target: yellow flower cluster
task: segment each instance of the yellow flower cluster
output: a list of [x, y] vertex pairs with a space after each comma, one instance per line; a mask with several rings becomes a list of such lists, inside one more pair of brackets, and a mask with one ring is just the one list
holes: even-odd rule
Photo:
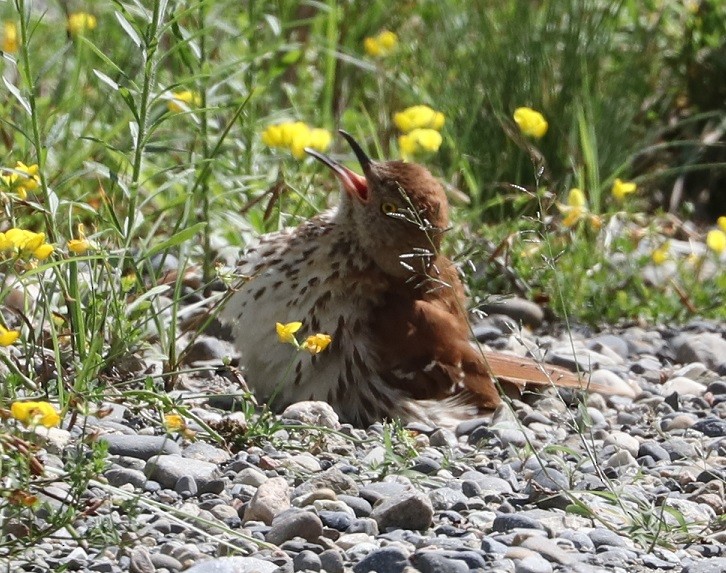
[[28, 191], [33, 191], [40, 185], [40, 179], [38, 173], [39, 169], [37, 163], [29, 166], [19, 161], [18, 161], [12, 171], [7, 169], [0, 172], [0, 179], [8, 190], [17, 193], [21, 199], [26, 199]]
[[77, 228], [79, 239], [72, 239], [67, 242], [67, 247], [69, 251], [75, 254], [80, 255], [84, 254], [92, 247], [91, 243], [87, 239], [85, 233], [85, 227], [81, 222]]
[[3, 25], [2, 51], [6, 53], [14, 53], [18, 51], [19, 47], [19, 41], [16, 24], [7, 20]]
[[38, 233], [18, 228], [12, 228], [4, 232], [0, 232], [0, 253], [8, 251], [13, 251], [20, 256], [31, 256], [39, 260], [44, 260], [53, 253], [55, 247], [45, 242], [45, 233]]
[[443, 113], [437, 111], [426, 105], [416, 105], [394, 114], [394, 123], [399, 130], [404, 133], [408, 133], [416, 129], [430, 129], [439, 131], [443, 128], [445, 121], [445, 117]]
[[332, 337], [328, 334], [318, 333], [307, 337], [302, 344], [298, 343], [295, 334], [302, 327], [302, 323], [297, 321], [284, 324], [282, 323], [276, 323], [276, 330], [279, 341], [283, 343], [291, 344], [297, 348], [306, 350], [314, 355], [318, 354], [326, 349], [332, 341]]
[[172, 99], [169, 100], [167, 104], [168, 109], [172, 112], [177, 113], [188, 110], [193, 107], [199, 107], [201, 104], [201, 96], [196, 92], [188, 90], [184, 91], [176, 92], [171, 93]]
[[717, 254], [719, 255], [726, 251], [726, 216], [720, 216], [717, 220], [718, 229], [713, 229], [708, 232], [706, 238], [706, 243], [708, 247]]
[[9, 346], [15, 343], [20, 336], [20, 332], [15, 330], [9, 330], [2, 325], [0, 325], [0, 346]]
[[651, 259], [655, 265], [659, 266], [664, 264], [670, 257], [670, 243], [667, 241], [651, 252]]
[[364, 40], [364, 48], [366, 53], [372, 57], [384, 57], [390, 55], [395, 49], [398, 43], [398, 38], [396, 34], [389, 31], [385, 30], [373, 37], [366, 37]]
[[564, 216], [562, 224], [567, 227], [573, 227], [578, 224], [581, 220], [588, 220], [590, 224], [593, 228], [598, 229], [602, 226], [602, 220], [596, 215], [589, 212], [587, 204], [587, 200], [583, 191], [578, 188], [573, 188], [569, 191], [566, 205], [558, 204], [557, 207]]
[[541, 139], [547, 132], [548, 128], [548, 123], [541, 113], [528, 107], [521, 107], [516, 109], [513, 115], [514, 120], [524, 135], [537, 139]]
[[331, 134], [328, 130], [320, 128], [312, 128], [303, 122], [298, 121], [294, 122], [285, 122], [268, 126], [263, 132], [261, 136], [263, 143], [272, 148], [281, 148], [290, 150], [293, 156], [298, 159], [302, 159], [305, 155], [305, 148], [309, 147], [321, 152], [325, 151], [329, 148], [332, 138]]
[[632, 182], [624, 182], [619, 179], [615, 179], [612, 188], [611, 192], [613, 196], [618, 202], [622, 202], [627, 195], [631, 194], [636, 192], [637, 188], [636, 183]]
[[14, 418], [20, 421], [27, 426], [32, 426], [40, 424], [48, 428], [57, 426], [60, 422], [60, 417], [55, 408], [49, 402], [38, 402], [29, 401], [25, 402], [14, 402], [11, 407], [11, 413]]
[[437, 152], [443, 141], [440, 131], [443, 127], [445, 122], [444, 114], [425, 105], [416, 105], [394, 114], [394, 123], [403, 134], [398, 137], [399, 150], [403, 159], [408, 160], [417, 155]]
[[77, 12], [69, 15], [67, 24], [67, 28], [71, 36], [83, 35], [87, 31], [93, 31], [97, 26], [97, 21], [94, 15], [84, 12]]

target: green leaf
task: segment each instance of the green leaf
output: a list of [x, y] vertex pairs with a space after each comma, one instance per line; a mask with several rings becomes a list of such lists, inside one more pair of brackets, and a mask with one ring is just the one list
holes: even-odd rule
[[202, 231], [206, 227], [207, 223], [205, 222], [200, 222], [175, 234], [171, 237], [155, 246], [152, 246], [146, 254], [146, 258], [150, 258], [159, 253], [183, 243]]

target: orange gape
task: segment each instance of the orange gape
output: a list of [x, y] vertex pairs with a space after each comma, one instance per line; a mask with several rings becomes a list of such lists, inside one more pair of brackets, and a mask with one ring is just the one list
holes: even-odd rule
[[[501, 403], [495, 379], [521, 389], [528, 384], [583, 388], [588, 385], [573, 373], [527, 359], [491, 352], [484, 354], [471, 343], [462, 284], [454, 264], [439, 252], [442, 236], [449, 226], [448, 203], [441, 184], [421, 165], [396, 161], [372, 162], [350, 135], [341, 131], [353, 149], [363, 171], [361, 176], [329, 157], [312, 150], [306, 150], [333, 171], [344, 187], [340, 205], [294, 228], [263, 236], [243, 257], [238, 269], [242, 279], [220, 315], [231, 326], [249, 387], [276, 409], [304, 399], [329, 401], [343, 421], [362, 426], [384, 419], [418, 420], [447, 425]], [[290, 346], [277, 343], [275, 323], [302, 322], [301, 335], [324, 333], [333, 337], [330, 346], [317, 355], [293, 351]], [[608, 392], [606, 388], [589, 386], [590, 390]]]

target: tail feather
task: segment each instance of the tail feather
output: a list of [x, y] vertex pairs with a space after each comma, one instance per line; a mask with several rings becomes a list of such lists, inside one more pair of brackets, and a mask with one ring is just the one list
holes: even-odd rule
[[504, 386], [514, 386], [518, 392], [522, 392], [529, 386], [551, 386], [561, 388], [571, 388], [608, 395], [621, 394], [622, 390], [603, 384], [590, 381], [586, 373], [580, 375], [553, 365], [536, 361], [530, 358], [521, 357], [497, 352], [486, 352], [482, 357], [482, 353], [477, 353], [477, 360], [468, 364], [464, 369], [467, 374], [465, 378], [465, 386], [472, 392], [485, 394], [485, 401], [489, 402], [489, 394], [480, 390], [486, 384], [482, 384], [482, 378], [486, 377], [497, 380]]

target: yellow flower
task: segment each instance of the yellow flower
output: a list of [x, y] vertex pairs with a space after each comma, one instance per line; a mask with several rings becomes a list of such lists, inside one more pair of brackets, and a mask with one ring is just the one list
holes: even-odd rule
[[0, 233], [0, 251], [10, 250], [14, 249], [22, 255], [31, 255], [40, 260], [47, 258], [55, 250], [52, 245], [45, 243], [45, 233], [38, 233], [18, 228], [12, 228], [4, 233]]
[[278, 322], [276, 325], [276, 330], [279, 341], [283, 343], [287, 343], [296, 344], [295, 334], [302, 326], [302, 322], [292, 322], [284, 324]]
[[326, 334], [318, 333], [314, 335], [308, 336], [301, 346], [312, 354], [314, 355], [324, 351], [328, 347], [332, 340], [331, 336]]
[[89, 242], [85, 239], [72, 239], [67, 242], [67, 249], [75, 254], [81, 255], [87, 252], [89, 248]]
[[618, 202], [622, 202], [626, 195], [633, 193], [637, 190], [637, 185], [633, 182], [624, 182], [617, 178], [616, 178], [613, 184], [611, 192], [614, 197]]
[[310, 128], [306, 123], [299, 121], [294, 122], [285, 122], [278, 124], [269, 126], [262, 132], [261, 137], [264, 144], [273, 148], [285, 148], [291, 151], [295, 158], [300, 159], [305, 156], [305, 148], [310, 147], [320, 151], [326, 151], [330, 145], [332, 137], [328, 130], [320, 128]]
[[168, 100], [167, 105], [168, 109], [172, 112], [176, 112], [189, 111], [190, 108], [201, 106], [201, 98], [197, 92], [186, 90], [185, 91], [175, 92], [172, 93], [172, 99]]
[[6, 238], [12, 242], [14, 247], [19, 250], [23, 250], [31, 252], [41, 246], [45, 242], [45, 237], [44, 233], [34, 233], [34, 232], [18, 228], [12, 228], [5, 232]]
[[14, 22], [6, 21], [3, 25], [4, 33], [3, 31], [2, 51], [8, 53], [13, 53], [17, 51], [19, 47], [19, 43], [17, 31], [17, 28]]
[[176, 414], [166, 414], [164, 417], [164, 424], [167, 430], [172, 431], [180, 431], [186, 428], [186, 424], [184, 419], [180, 415]]
[[0, 252], [10, 250], [14, 248], [14, 244], [11, 239], [7, 238], [6, 234], [0, 231]]
[[39, 169], [37, 163], [29, 166], [19, 161], [15, 164], [14, 171], [4, 171], [0, 175], [0, 179], [9, 190], [17, 192], [21, 199], [25, 199], [27, 195], [27, 191], [33, 191], [38, 187], [40, 180], [38, 173]]
[[573, 188], [569, 191], [566, 205], [558, 204], [558, 207], [561, 213], [565, 216], [562, 222], [566, 227], [573, 227], [588, 214], [587, 205], [587, 201], [584, 192], [578, 188]]
[[67, 242], [67, 247], [69, 251], [79, 255], [86, 253], [91, 247], [90, 242], [86, 239], [85, 228], [84, 223], [79, 223], [77, 227], [78, 239], [72, 239]]
[[328, 130], [321, 128], [311, 128], [307, 146], [320, 151], [326, 151], [329, 147], [332, 140], [332, 135]]
[[726, 233], [726, 216], [719, 216], [717, 220], [717, 224], [720, 229], [724, 232]]
[[33, 251], [33, 255], [36, 259], [40, 260], [44, 260], [50, 256], [54, 251], [53, 245], [47, 243], [43, 243]]
[[87, 31], [94, 30], [97, 26], [97, 21], [94, 15], [83, 12], [76, 13], [69, 14], [67, 26], [69, 33], [73, 36], [82, 35]]
[[416, 129], [425, 128], [440, 131], [445, 123], [445, 117], [443, 113], [437, 111], [426, 105], [416, 105], [408, 108], [394, 115], [394, 123], [401, 132], [408, 133]]
[[17, 341], [20, 336], [20, 332], [13, 330], [9, 330], [0, 324], [0, 346], [9, 346], [13, 344]]
[[28, 426], [35, 425], [39, 423], [48, 428], [56, 426], [60, 423], [60, 418], [54, 407], [49, 402], [38, 402], [28, 401], [26, 402], [14, 402], [11, 407], [11, 413], [13, 417]]
[[385, 30], [373, 37], [366, 37], [364, 40], [364, 49], [367, 54], [372, 57], [384, 57], [390, 55], [395, 49], [398, 43], [398, 38], [396, 34], [389, 31]]
[[651, 259], [655, 265], [662, 265], [668, 260], [669, 256], [669, 244], [670, 243], [666, 242], [651, 253]]
[[720, 255], [722, 253], [726, 250], [726, 233], [719, 229], [715, 229], [708, 232], [706, 239], [706, 243], [709, 248], [716, 253]]
[[440, 147], [442, 143], [442, 137], [440, 133], [433, 129], [415, 129], [408, 133], [398, 137], [399, 149], [404, 160], [409, 160], [414, 156], [419, 154], [436, 152]]
[[520, 107], [515, 110], [513, 117], [520, 129], [525, 135], [538, 139], [542, 138], [547, 133], [548, 127], [548, 123], [541, 113], [527, 107]]

